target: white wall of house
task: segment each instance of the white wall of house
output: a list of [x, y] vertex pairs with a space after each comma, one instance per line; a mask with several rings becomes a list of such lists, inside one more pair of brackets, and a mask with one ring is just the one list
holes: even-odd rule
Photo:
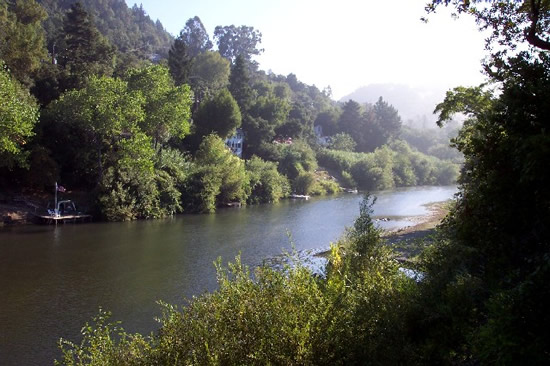
[[236, 130], [235, 134], [227, 139], [226, 139], [225, 143], [227, 147], [229, 147], [234, 154], [239, 157], [242, 158], [243, 145], [244, 141], [244, 135], [243, 131], [240, 128]]

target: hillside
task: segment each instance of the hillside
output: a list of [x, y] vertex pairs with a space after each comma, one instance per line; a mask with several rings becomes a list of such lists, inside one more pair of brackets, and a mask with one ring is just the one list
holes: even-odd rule
[[[93, 15], [95, 24], [100, 32], [122, 53], [131, 53], [139, 59], [149, 58], [156, 54], [165, 58], [172, 42], [173, 38], [164, 28], [160, 21], [154, 21], [148, 16], [143, 8], [135, 6], [130, 9], [124, 0], [88, 0], [82, 3], [88, 12]], [[48, 49], [51, 52], [57, 35], [63, 24], [64, 14], [76, 0], [37, 0], [46, 9], [48, 16], [43, 25], [47, 33]]]

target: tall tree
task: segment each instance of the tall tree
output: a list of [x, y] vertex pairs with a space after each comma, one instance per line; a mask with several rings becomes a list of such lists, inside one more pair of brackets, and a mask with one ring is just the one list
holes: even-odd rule
[[66, 81], [66, 89], [78, 88], [83, 86], [86, 79], [90, 76], [110, 76], [113, 71], [115, 50], [103, 36], [99, 32], [95, 26], [92, 18], [79, 2], [73, 4], [67, 13], [63, 25], [64, 39], [66, 48], [61, 52], [59, 61], [69, 75]]
[[376, 118], [376, 127], [377, 131], [380, 136], [380, 145], [373, 147], [375, 148], [385, 144], [392, 138], [397, 137], [401, 130], [402, 125], [401, 118], [396, 108], [389, 104], [380, 97], [373, 107]]
[[211, 94], [215, 93], [220, 90], [227, 87], [229, 80], [230, 68], [229, 61], [221, 56], [217, 51], [207, 51], [195, 57], [191, 70], [191, 74], [189, 77], [190, 83], [195, 93], [195, 98], [198, 103], [203, 99]]
[[3, 63], [0, 60], [0, 167], [5, 166], [9, 168], [13, 167], [14, 165], [25, 166], [27, 154], [24, 149], [24, 145], [28, 142], [28, 139], [34, 135], [33, 129], [38, 119], [38, 107], [35, 100], [29, 94], [21, 85], [18, 81], [11, 77]]
[[257, 63], [251, 59], [256, 55], [260, 55], [264, 50], [257, 47], [261, 42], [262, 34], [257, 30], [252, 27], [244, 26], [237, 27], [233, 25], [229, 26], [216, 26], [214, 33], [214, 37], [217, 41], [219, 53], [228, 59], [233, 63], [240, 54], [248, 62], [250, 66], [256, 67]]
[[181, 35], [175, 39], [169, 51], [168, 56], [168, 65], [173, 79], [174, 79], [176, 86], [179, 86], [189, 82], [189, 78], [192, 65], [192, 58], [190, 54], [189, 49], [184, 39], [183, 39]]
[[229, 82], [229, 90], [237, 102], [242, 114], [247, 113], [248, 110], [252, 102], [252, 90], [250, 86], [250, 79], [245, 59], [242, 55], [238, 55], [233, 65], [232, 64]]
[[188, 19], [184, 28], [180, 33], [179, 37], [186, 43], [190, 57], [193, 58], [211, 49], [213, 45], [205, 28], [202, 22], [198, 16]]
[[40, 66], [41, 61], [47, 59], [47, 52], [45, 46], [45, 35], [41, 23], [47, 16], [43, 8], [33, 0], [20, 0], [16, 1], [0, 0], [0, 57], [10, 69], [13, 76], [27, 87], [33, 84], [32, 78], [33, 74]]
[[363, 112], [360, 104], [353, 100], [349, 100], [345, 102], [342, 108], [342, 112], [339, 118], [338, 123], [341, 131], [346, 133], [350, 135], [359, 143], [358, 139], [363, 133], [362, 126], [363, 128], [363, 119], [362, 114]]
[[321, 125], [324, 135], [331, 136], [338, 133], [338, 127], [339, 111], [335, 108], [331, 108], [318, 114], [315, 120], [314, 125]]

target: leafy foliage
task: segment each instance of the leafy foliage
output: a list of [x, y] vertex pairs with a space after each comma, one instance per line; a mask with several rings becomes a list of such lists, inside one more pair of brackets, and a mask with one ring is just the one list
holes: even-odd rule
[[213, 45], [205, 28], [202, 22], [198, 16], [188, 19], [178, 38], [188, 47], [189, 51], [189, 56], [192, 58], [198, 57], [197, 56], [210, 50]]
[[184, 40], [180, 36], [174, 40], [174, 41], [169, 51], [168, 56], [168, 63], [171, 75], [175, 83], [175, 85], [180, 86], [189, 82], [189, 78], [191, 70], [192, 64], [192, 58], [189, 52], [189, 49]]
[[196, 129], [195, 134], [201, 137], [214, 133], [221, 137], [226, 138], [234, 134], [236, 130], [241, 124], [241, 114], [238, 106], [235, 100], [227, 89], [223, 89], [210, 99], [202, 103], [195, 116]]
[[0, 166], [7, 166], [9, 169], [15, 165], [25, 166], [28, 153], [24, 150], [24, 146], [29, 138], [34, 136], [33, 128], [38, 119], [38, 107], [35, 101], [17, 80], [13, 79], [7, 70], [4, 64], [0, 60]]
[[352, 137], [349, 134], [345, 133], [339, 133], [331, 137], [331, 139], [330, 148], [336, 150], [353, 152], [355, 148], [356, 144]]
[[[85, 7], [85, 11], [93, 17], [95, 25], [102, 35], [108, 39], [110, 44], [114, 45], [122, 55], [127, 55], [129, 60], [134, 58], [148, 60], [153, 55], [157, 54], [165, 57], [172, 41], [173, 37], [167, 32], [159, 21], [153, 21], [146, 13], [142, 6], [135, 5], [130, 9], [125, 1], [115, 0], [89, 0], [82, 2]], [[55, 50], [59, 49], [61, 45], [58, 35], [62, 27], [65, 12], [76, 2], [72, 0], [37, 0], [48, 13], [48, 17], [44, 22], [44, 27], [47, 33], [48, 50], [52, 51], [53, 45], [57, 44]]]
[[405, 141], [396, 140], [392, 144], [383, 146], [372, 153], [356, 153], [336, 150], [322, 149], [317, 156], [321, 165], [340, 173], [341, 177], [348, 174], [358, 188], [369, 190], [380, 190], [394, 187], [420, 185], [447, 185], [455, 183], [458, 175], [458, 165], [452, 162], [440, 160], [411, 149]]
[[2, 0], [0, 3], [0, 58], [10, 70], [13, 77], [26, 86], [33, 85], [32, 75], [39, 69], [41, 61], [47, 57], [47, 53], [45, 47], [45, 33], [40, 23], [46, 18], [46, 13], [43, 8], [33, 0], [26, 0], [12, 1]]
[[246, 168], [249, 178], [249, 183], [251, 192], [246, 203], [252, 204], [257, 203], [272, 203], [277, 202], [288, 194], [289, 188], [289, 182], [285, 175], [280, 175], [277, 169], [277, 163], [262, 160], [261, 158], [254, 156], [246, 162]]
[[186, 182], [185, 194], [183, 200], [187, 209], [193, 212], [207, 213], [214, 212], [217, 206], [234, 201], [245, 203], [249, 193], [249, 183], [246, 172], [244, 161], [232, 154], [230, 150], [226, 147], [224, 141], [215, 134], [211, 134], [204, 137], [199, 149], [196, 154], [195, 163], [195, 167]]
[[254, 65], [253, 56], [261, 54], [264, 50], [257, 48], [261, 41], [262, 36], [260, 32], [252, 27], [244, 26], [237, 27], [233, 25], [229, 26], [217, 26], [214, 31], [214, 37], [218, 45], [218, 49], [221, 55], [233, 62], [238, 56], [242, 56], [250, 65]]
[[145, 119], [140, 124], [140, 129], [150, 136], [153, 140], [155, 144], [166, 144], [171, 137], [182, 138], [189, 133], [190, 127], [190, 109], [192, 100], [190, 88], [186, 85], [175, 87], [167, 68], [158, 65], [156, 66], [150, 66], [140, 69], [130, 69], [125, 78], [128, 82], [128, 87], [130, 91], [141, 92], [145, 99], [144, 112], [145, 110]]
[[229, 81], [230, 67], [229, 62], [221, 56], [218, 52], [212, 51], [207, 51], [195, 57], [190, 73], [189, 82], [195, 93], [196, 100], [200, 103], [205, 98], [220, 91], [228, 86]]
[[64, 43], [65, 47], [60, 54], [59, 63], [65, 70], [68, 75], [64, 83], [66, 89], [71, 89], [83, 87], [86, 81], [89, 76], [111, 76], [114, 68], [114, 56], [115, 50], [103, 36], [98, 31], [90, 15], [83, 7], [81, 3], [77, 2], [71, 6], [65, 17], [63, 25]]

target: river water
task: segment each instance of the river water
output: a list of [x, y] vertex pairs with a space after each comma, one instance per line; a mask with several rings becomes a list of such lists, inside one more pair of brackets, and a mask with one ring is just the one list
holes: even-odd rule
[[[358, 212], [361, 195], [347, 194], [301, 201], [286, 200], [278, 204], [253, 206], [239, 209], [224, 209], [213, 215], [181, 215], [170, 219], [119, 223], [96, 223], [77, 225], [0, 227], [0, 365], [52, 364], [52, 360], [60, 357], [56, 342], [61, 337], [78, 341], [81, 327], [95, 315], [100, 307], [113, 312], [113, 319], [123, 321], [122, 326], [129, 332], [149, 333], [159, 327], [153, 318], [161, 314], [157, 300], [183, 305], [185, 299], [216, 288], [214, 261], [220, 256], [225, 264], [241, 252], [243, 263], [253, 266], [291, 250], [291, 240], [298, 251], [325, 249], [342, 234], [346, 226], [351, 226]], [[424, 204], [450, 199], [457, 190], [453, 187], [418, 187], [376, 192], [378, 200], [374, 208], [374, 217], [391, 217], [390, 221], [380, 223], [386, 228], [404, 227], [413, 224], [405, 218], [427, 213]]]

